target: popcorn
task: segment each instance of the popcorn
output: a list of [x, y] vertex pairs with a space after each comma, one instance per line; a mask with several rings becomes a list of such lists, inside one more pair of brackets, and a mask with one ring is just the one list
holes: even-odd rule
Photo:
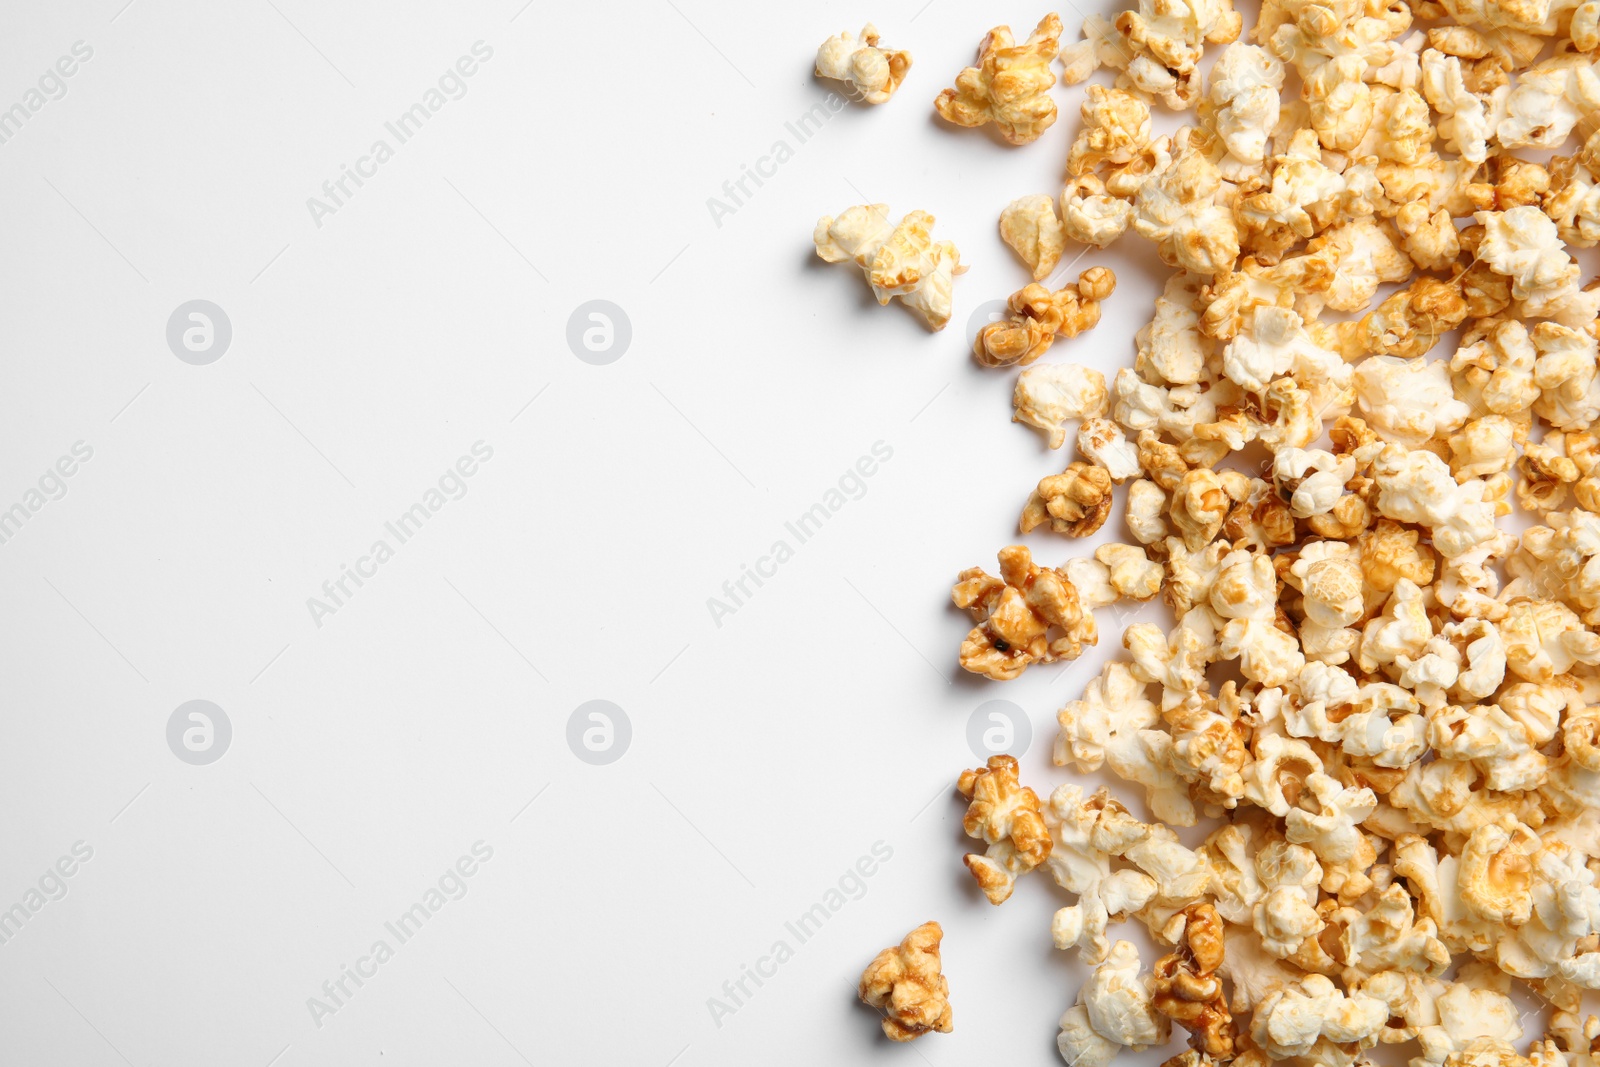
[[912, 211], [891, 227], [887, 204], [850, 207], [838, 217], [823, 216], [812, 234], [818, 256], [830, 263], [852, 260], [862, 269], [881, 306], [895, 296], [920, 314], [931, 330], [941, 330], [951, 316], [953, 277], [968, 269], [959, 262], [959, 253], [953, 243], [932, 241], [933, 216], [921, 211]]
[[1010, 319], [985, 324], [974, 341], [974, 356], [982, 364], [990, 367], [1031, 364], [1050, 348], [1057, 336], [1073, 337], [1095, 326], [1100, 321], [1100, 302], [1110, 296], [1116, 285], [1115, 274], [1107, 267], [1091, 267], [1080, 274], [1077, 282], [1054, 291], [1036, 282], [1013, 294], [1008, 301]]
[[[985, 366], [1019, 365], [1013, 420], [1037, 427], [1054, 450], [1076, 437], [1077, 461], [1037, 483], [1019, 525], [1080, 537], [1101, 531], [1124, 484], [1126, 537], [1048, 570], [1019, 545], [1001, 551], [1001, 577], [966, 570], [953, 596], [976, 620], [960, 651], [964, 669], [1005, 681], [1035, 663], [1075, 658], [1097, 639], [1095, 608], [1141, 603], [1140, 621], [1118, 620], [1127, 657], [1112, 660], [1057, 712], [1054, 765], [1132, 784], [1148, 809], [1136, 817], [1107, 789], [1060, 783], [1045, 804], [1017, 782], [1015, 760], [967, 772], [968, 831], [986, 844], [966, 862], [991, 900], [1005, 900], [1020, 875], [1043, 864], [1070, 896], [1051, 919], [1051, 941], [1095, 970], [1059, 1023], [1058, 1049], [1073, 1067], [1106, 1067], [1121, 1050], [1165, 1042], [1171, 1020], [1189, 1031], [1191, 1049], [1164, 1067], [1361, 1067], [1376, 1044], [1418, 1043], [1410, 1067], [1596, 1067], [1600, 1018], [1574, 1015], [1600, 980], [1600, 375], [1600, 287], [1570, 250], [1600, 243], [1600, 0], [1263, 0], [1248, 43], [1228, 0], [1144, 0], [1112, 21], [1093, 15], [1061, 56], [1069, 85], [1103, 64], [1118, 71], [1116, 88], [1087, 88], [1060, 198], [1022, 197], [1002, 212], [1002, 235], [1036, 276], [973, 346]], [[1072, 241], [1103, 248], [1132, 228], [1168, 267], [1148, 321], [1132, 325], [1134, 357], [1106, 375], [1072, 364], [1030, 366], [1053, 342], [1096, 325], [1115, 278], [1097, 267], [1057, 294], [1042, 285]], [[1053, 122], [1048, 54], [1058, 49], [1054, 20], [1003, 62], [998, 42], [959, 83], [974, 124], [993, 119], [1025, 141]], [[841, 217], [818, 234], [891, 290], [899, 266], [929, 252], [881, 219]], [[1542, 1038], [1523, 1051], [1513, 978], [1556, 1011]], [[1150, 973], [1111, 928], [1132, 918], [1164, 948]], [[1157, 137], [1151, 102], [1196, 115]], [[1174, 830], [1212, 819], [1194, 850]], [[1201, 78], [1204, 45], [1224, 46]]]
[[1013, 200], [1002, 212], [999, 225], [1002, 238], [1030, 268], [1036, 282], [1048, 277], [1059, 261], [1065, 245], [1065, 234], [1061, 221], [1057, 217], [1053, 198], [1045, 195], [1032, 195]]
[[986, 768], [962, 771], [957, 790], [971, 802], [962, 824], [967, 834], [988, 844], [985, 855], [968, 854], [964, 861], [991, 904], [999, 905], [1011, 897], [1016, 878], [1036, 868], [1051, 853], [1052, 841], [1043, 821], [1040, 802], [1033, 790], [1019, 785], [1017, 760], [1005, 754], [990, 757]]
[[899, 87], [911, 65], [911, 55], [907, 52], [877, 48], [879, 33], [869, 21], [858, 36], [846, 31], [828, 39], [818, 50], [815, 67], [817, 76], [845, 82], [851, 95], [871, 104], [885, 103]]
[[1094, 15], [1085, 21], [1085, 36], [1097, 40], [1097, 57], [1100, 62], [1123, 72], [1117, 84], [1155, 97], [1171, 110], [1185, 110], [1197, 104], [1199, 92], [1196, 75], [1204, 44], [1227, 44], [1237, 39], [1242, 28], [1242, 17], [1232, 9], [1231, 0], [1141, 0], [1137, 10], [1120, 12], [1113, 25]]
[[1083, 1008], [1089, 1028], [1102, 1039], [1138, 1051], [1153, 1045], [1165, 1044], [1170, 1027], [1165, 1017], [1155, 1010], [1149, 980], [1140, 976], [1140, 961], [1135, 947], [1128, 941], [1118, 941], [1113, 946], [1107, 959], [1097, 967], [1080, 991], [1079, 1002]]
[[1064, 423], [1069, 419], [1099, 418], [1108, 412], [1108, 394], [1104, 377], [1099, 371], [1071, 363], [1032, 365], [1020, 374], [1014, 392], [1014, 421], [1034, 426], [1046, 434], [1050, 449], [1062, 448], [1066, 437]]
[[1002, 681], [1019, 676], [1031, 663], [1077, 659], [1085, 646], [1094, 646], [1098, 637], [1093, 616], [1080, 605], [1075, 587], [1063, 572], [1036, 566], [1026, 546], [1013, 545], [999, 551], [1001, 577], [990, 576], [979, 567], [962, 571], [951, 595], [956, 606], [968, 611], [978, 623], [961, 645], [960, 662], [964, 669]]
[[1163, 1015], [1185, 1027], [1190, 1032], [1192, 1047], [1209, 1056], [1231, 1058], [1235, 1048], [1231, 1020], [1217, 971], [1224, 959], [1225, 943], [1224, 923], [1212, 904], [1198, 903], [1184, 909], [1185, 924], [1181, 949], [1159, 960], [1154, 967], [1151, 984], [1152, 1006]]
[[1134, 227], [1141, 235], [1157, 243], [1163, 262], [1212, 275], [1232, 268], [1240, 250], [1237, 228], [1231, 211], [1218, 198], [1221, 191], [1221, 177], [1216, 167], [1190, 138], [1182, 138], [1169, 161], [1140, 185], [1135, 201]]
[[1140, 468], [1137, 449], [1127, 441], [1122, 431], [1115, 423], [1103, 418], [1092, 418], [1082, 421], [1077, 441], [1078, 451], [1107, 472], [1113, 482], [1120, 483], [1139, 474]]
[[1071, 537], [1081, 537], [1094, 533], [1103, 525], [1109, 515], [1112, 499], [1113, 475], [1104, 467], [1075, 460], [1062, 474], [1045, 477], [1040, 481], [1024, 508], [1019, 523], [1021, 532], [1025, 534], [1042, 525], [1048, 525], [1051, 531]]
[[897, 1042], [910, 1041], [930, 1031], [949, 1033], [953, 1029], [951, 1008], [948, 1002], [948, 984], [942, 972], [939, 948], [943, 930], [937, 922], [927, 922], [910, 932], [899, 946], [883, 949], [863, 973], [857, 991], [862, 1001], [886, 1014], [881, 1026], [886, 1037]]
[[956, 88], [943, 90], [935, 101], [935, 108], [941, 117], [960, 126], [975, 127], [994, 121], [1002, 137], [1013, 146], [1031, 143], [1055, 122], [1058, 110], [1048, 91], [1056, 80], [1050, 65], [1057, 55], [1062, 27], [1059, 17], [1052, 13], [1043, 18], [1026, 41], [1017, 45], [1009, 27], [1001, 25], [989, 31], [979, 47], [978, 66], [965, 68], [956, 79]]

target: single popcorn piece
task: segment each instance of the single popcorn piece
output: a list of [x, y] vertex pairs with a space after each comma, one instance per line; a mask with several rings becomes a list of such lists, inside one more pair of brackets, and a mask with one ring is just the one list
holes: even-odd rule
[[1002, 238], [1030, 268], [1036, 282], [1048, 277], [1059, 261], [1065, 245], [1065, 234], [1061, 221], [1056, 215], [1054, 198], [1044, 195], [1032, 195], [1013, 200], [1002, 212], [999, 225]]
[[932, 1031], [948, 1033], [953, 1029], [951, 1008], [948, 999], [948, 983], [942, 972], [940, 953], [942, 929], [938, 923], [929, 921], [911, 931], [899, 945], [884, 949], [863, 972], [858, 989], [859, 999], [886, 1014], [881, 1024], [884, 1033], [891, 1041], [906, 1042]]
[[1118, 941], [1079, 991], [1077, 1003], [1059, 1019], [1058, 1051], [1066, 1062], [1075, 1067], [1105, 1067], [1125, 1047], [1137, 1051], [1166, 1042], [1171, 1029], [1166, 1017], [1155, 1010], [1149, 980], [1139, 975], [1140, 962], [1136, 948], [1128, 941]]
[[1070, 537], [1086, 537], [1098, 530], [1108, 518], [1112, 502], [1113, 476], [1105, 467], [1075, 460], [1063, 473], [1042, 478], [1022, 511], [1020, 529], [1025, 535], [1043, 524], [1053, 532]]
[[828, 39], [818, 50], [815, 67], [816, 76], [844, 82], [852, 95], [872, 105], [887, 102], [903, 81], [912, 61], [909, 52], [877, 48], [880, 33], [869, 21], [858, 36], [846, 31]]
[[876, 204], [851, 207], [837, 217], [825, 216], [818, 221], [813, 237], [817, 255], [829, 263], [851, 260], [862, 269], [881, 306], [896, 296], [917, 312], [932, 330], [942, 330], [951, 317], [953, 278], [966, 270], [952, 241], [934, 242], [932, 238], [933, 215], [915, 210], [891, 227], [887, 205]]
[[1266, 158], [1268, 141], [1280, 118], [1280, 91], [1284, 81], [1283, 63], [1264, 49], [1235, 41], [1224, 50], [1211, 71], [1206, 96], [1200, 108], [1202, 118], [1207, 118], [1226, 148], [1235, 165], [1229, 169], [1242, 176], [1261, 165]]
[[1232, 1029], [1232, 1020], [1217, 972], [1223, 961], [1225, 949], [1225, 926], [1215, 907], [1208, 903], [1196, 903], [1184, 909], [1185, 923], [1181, 948], [1158, 961], [1153, 969], [1152, 1002], [1155, 1009], [1190, 1032], [1192, 1047], [1205, 1055], [1227, 1060], [1233, 1056], [1235, 1045]]
[[1137, 449], [1128, 442], [1120, 427], [1110, 420], [1101, 418], [1085, 419], [1080, 428], [1077, 440], [1078, 451], [1098, 466], [1105, 469], [1113, 482], [1119, 484], [1138, 475], [1141, 471]]
[[1079, 113], [1082, 123], [1070, 150], [1067, 167], [1067, 176], [1075, 178], [1106, 167], [1124, 167], [1138, 159], [1152, 144], [1152, 121], [1148, 105], [1136, 95], [1119, 89], [1090, 85]]
[[999, 551], [1001, 577], [990, 576], [979, 567], [963, 570], [951, 595], [956, 606], [968, 611], [978, 623], [967, 635], [959, 651], [962, 668], [1000, 681], [1015, 678], [1033, 663], [1076, 659], [1086, 646], [1094, 646], [1098, 636], [1093, 614], [1080, 604], [1077, 591], [1064, 571], [1037, 567], [1027, 546], [1013, 545]]
[[1012, 295], [1008, 302], [1010, 318], [988, 323], [979, 330], [974, 342], [974, 357], [983, 365], [993, 367], [1031, 364], [1048, 351], [1058, 336], [1071, 338], [1099, 323], [1101, 315], [1100, 302], [1110, 296], [1116, 285], [1115, 275], [1108, 267], [1091, 267], [1080, 274], [1077, 282], [1052, 291], [1040, 283], [1032, 283]]
[[1197, 138], [1186, 138], [1175, 146], [1170, 161], [1140, 186], [1135, 202], [1134, 226], [1141, 236], [1156, 242], [1163, 262], [1205, 274], [1214, 274], [1231, 269], [1240, 252], [1239, 235], [1232, 211], [1219, 198], [1222, 192], [1221, 174], [1196, 143]]
[[1078, 243], [1104, 248], [1115, 242], [1132, 224], [1133, 206], [1125, 200], [1109, 195], [1102, 180], [1090, 173], [1068, 181], [1061, 195], [1061, 222], [1064, 237]]
[[1045, 15], [1025, 42], [1017, 44], [1008, 26], [997, 26], [985, 36], [978, 51], [978, 66], [965, 68], [957, 77], [955, 88], [942, 90], [934, 103], [940, 117], [959, 126], [976, 127], [993, 121], [1004, 140], [1016, 146], [1031, 143], [1055, 122], [1058, 110], [1048, 91], [1057, 79], [1050, 67], [1058, 52], [1062, 26], [1057, 14]]
[[1000, 905], [1012, 895], [1016, 878], [1034, 869], [1049, 856], [1053, 842], [1043, 820], [1039, 798], [1031, 788], [1021, 786], [1018, 779], [1018, 764], [1014, 757], [1002, 754], [990, 757], [986, 768], [963, 771], [958, 782], [958, 791], [971, 802], [962, 824], [967, 834], [988, 844], [985, 855], [967, 854], [965, 864], [991, 904]]
[[1061, 448], [1067, 438], [1064, 426], [1067, 420], [1097, 418], [1104, 415], [1109, 408], [1105, 377], [1098, 371], [1072, 362], [1029, 366], [1020, 374], [1014, 390], [1014, 421], [1033, 426], [1045, 433], [1050, 449]]

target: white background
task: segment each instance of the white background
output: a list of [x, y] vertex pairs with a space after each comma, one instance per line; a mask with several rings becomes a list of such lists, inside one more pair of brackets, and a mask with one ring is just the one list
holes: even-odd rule
[[[955, 776], [973, 763], [966, 723], [986, 699], [1014, 700], [1033, 720], [1023, 779], [1043, 794], [1069, 776], [1049, 763], [1055, 713], [1118, 647], [1122, 620], [1103, 612], [1100, 649], [1003, 685], [963, 675], [954, 659], [969, 622], [948, 604], [954, 575], [1011, 542], [1029, 488], [1068, 460], [1009, 417], [1014, 372], [978, 368], [966, 352], [968, 316], [1029, 280], [995, 230], [1010, 198], [1058, 191], [1082, 89], [1055, 88], [1063, 119], [1031, 147], [941, 124], [930, 107], [995, 22], [1025, 33], [1048, 9], [915, 0], [872, 7], [652, 0], [626, 4], [115, 0], [43, 5], [8, 2], [0, 26], [0, 109], [82, 40], [94, 55], [0, 152], [6, 219], [0, 395], [0, 509], [13, 505], [80, 439], [94, 455], [0, 551], [4, 695], [0, 723], [0, 910], [14, 904], [80, 839], [95, 854], [0, 952], [0, 1064], [414, 1064], [1057, 1063], [1055, 1018], [1073, 1001], [1082, 972], [1049, 942], [1049, 916], [1071, 899], [1040, 875], [991, 908], [966, 875]], [[906, 308], [876, 306], [858, 272], [812, 256], [814, 220], [865, 200], [932, 212], [968, 262], [950, 329], [930, 335]], [[925, 919], [942, 922], [956, 1032], [891, 1047], [853, 993], [862, 966]], [[916, 64], [890, 104], [847, 106], [802, 146], [785, 128], [833, 89], [810, 76], [817, 43], [870, 17]], [[494, 458], [337, 612], [315, 624], [306, 605], [480, 439]], [[320, 1027], [306, 1005], [480, 839], [494, 858]], [[315, 224], [305, 202], [359, 157], [479, 39], [494, 57], [338, 211]], [[1116, 268], [1120, 283], [1099, 329], [1050, 353], [1112, 370], [1127, 363], [1160, 283], [1144, 245], [1086, 258]], [[894, 854], [808, 944], [718, 1026], [706, 1003], [758, 959], [879, 840]], [[214, 700], [232, 720], [232, 747], [209, 767], [180, 762], [165, 741], [168, 716], [190, 699]], [[625, 708], [634, 734], [623, 759], [590, 767], [567, 748], [567, 717], [592, 698]], [[164, 337], [172, 310], [197, 297], [226, 309], [232, 347], [207, 367], [180, 362]], [[591, 298], [625, 309], [633, 341], [615, 364], [589, 366], [567, 348], [567, 317]], [[807, 545], [784, 530], [880, 440], [894, 455]], [[796, 556], [718, 627], [706, 602], [781, 537]], [[718, 226], [706, 202], [782, 138], [795, 155]], [[1081, 547], [1046, 534], [1027, 539], [1050, 565], [1127, 534], [1115, 520]], [[1084, 13], [1062, 8], [1070, 38]]]

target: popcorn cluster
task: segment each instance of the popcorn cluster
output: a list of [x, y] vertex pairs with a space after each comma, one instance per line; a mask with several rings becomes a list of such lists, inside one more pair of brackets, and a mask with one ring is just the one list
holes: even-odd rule
[[[997, 30], [942, 104], [1025, 144], [1055, 121], [1038, 60], [1058, 50], [1068, 86], [1109, 67], [1116, 84], [1087, 87], [1060, 197], [1026, 196], [1003, 209], [1000, 232], [1034, 277], [973, 345], [983, 366], [1018, 366], [1013, 417], [1077, 454], [1027, 495], [1018, 527], [1083, 538], [1111, 522], [1120, 495], [1128, 539], [1050, 568], [1020, 544], [1001, 549], [999, 574], [962, 570], [952, 598], [975, 622], [958, 650], [963, 669], [1003, 682], [1038, 664], [1074, 659], [1098, 642], [1097, 609], [1161, 597], [1171, 622], [1128, 625], [1119, 657], [1059, 712], [1054, 764], [1085, 774], [1109, 767], [1144, 807], [1067, 782], [1040, 799], [1007, 755], [960, 775], [967, 833], [982, 844], [965, 863], [991, 904], [1003, 903], [1026, 874], [1044, 868], [1073, 900], [1055, 914], [1050, 936], [1094, 969], [1059, 1023], [1058, 1050], [1071, 1067], [1104, 1067], [1122, 1050], [1163, 1045], [1176, 1021], [1192, 1048], [1163, 1067], [1356, 1067], [1379, 1044], [1411, 1044], [1411, 1067], [1594, 1067], [1600, 1017], [1581, 1015], [1583, 993], [1600, 989], [1600, 295], [1569, 251], [1600, 243], [1600, 0], [1264, 0], [1249, 31], [1230, 0], [1140, 0], [1113, 20], [1087, 18], [1082, 40], [1062, 46], [1051, 15], [1024, 47]], [[1038, 363], [1056, 340], [1094, 327], [1116, 278], [1097, 266], [1056, 292], [1044, 283], [1072, 244], [1103, 248], [1132, 231], [1172, 270], [1131, 362], [1111, 376], [1070, 362]], [[1513, 982], [1549, 1006], [1543, 1033], [1525, 1049]], [[1138, 920], [1167, 953], [1147, 966], [1114, 926]], [[1151, 109], [1179, 112], [1182, 128], [1157, 136]], [[1013, 61], [1028, 70], [999, 95], [1000, 67]], [[1193, 849], [1172, 829], [1213, 828]]]

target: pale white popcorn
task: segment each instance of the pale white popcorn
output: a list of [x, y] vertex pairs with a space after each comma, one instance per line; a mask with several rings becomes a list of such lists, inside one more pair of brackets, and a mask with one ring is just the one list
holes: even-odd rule
[[1419, 1067], [1441, 1067], [1452, 1054], [1466, 1051], [1475, 1041], [1486, 1039], [1502, 1044], [1509, 1050], [1509, 1043], [1522, 1037], [1518, 1008], [1504, 992], [1491, 986], [1457, 980], [1436, 1000], [1439, 1025], [1420, 1028], [1417, 1035], [1422, 1055], [1412, 1062]]
[[1504, 103], [1504, 115], [1495, 127], [1496, 138], [1504, 148], [1559, 148], [1582, 117], [1600, 111], [1600, 79], [1591, 57], [1568, 54], [1555, 56], [1517, 74], [1514, 85]]
[[909, 52], [877, 48], [880, 33], [869, 21], [858, 36], [846, 30], [827, 40], [819, 47], [814, 71], [818, 76], [845, 82], [851, 94], [870, 104], [885, 103], [899, 87], [911, 65]]
[[1113, 418], [1124, 427], [1136, 433], [1149, 429], [1158, 429], [1180, 440], [1193, 437], [1196, 425], [1216, 420], [1216, 405], [1207, 392], [1194, 385], [1163, 387], [1142, 381], [1132, 369], [1124, 367], [1118, 371], [1112, 383], [1113, 403]]
[[1019, 376], [1014, 392], [1014, 421], [1034, 426], [1044, 432], [1052, 449], [1063, 447], [1066, 437], [1064, 425], [1069, 418], [1085, 419], [1101, 417], [1108, 411], [1108, 396], [1105, 379], [1100, 371], [1073, 363], [1034, 364], [1024, 369]]
[[1540, 396], [1533, 406], [1534, 412], [1561, 430], [1587, 430], [1600, 416], [1600, 378], [1596, 374], [1597, 358], [1596, 340], [1592, 335], [1552, 322], [1541, 322], [1532, 330], [1532, 339], [1538, 353], [1533, 370], [1533, 384], [1539, 388]]
[[1600, 663], [1600, 635], [1587, 628], [1575, 612], [1560, 601], [1516, 598], [1509, 604], [1505, 617], [1496, 624], [1503, 642], [1508, 670], [1520, 678], [1534, 683], [1547, 683], [1579, 663], [1592, 664]]
[[1211, 111], [1211, 124], [1235, 162], [1246, 169], [1258, 167], [1265, 160], [1268, 138], [1281, 117], [1279, 93], [1284, 81], [1284, 67], [1276, 57], [1256, 46], [1235, 42], [1225, 48], [1210, 72], [1206, 101]]
[[1290, 447], [1276, 452], [1273, 462], [1273, 477], [1280, 490], [1290, 492], [1290, 512], [1298, 519], [1329, 513], [1344, 493], [1346, 483], [1354, 477], [1357, 463], [1353, 456], [1339, 456], [1321, 449], [1307, 450]]
[[1163, 385], [1193, 385], [1201, 380], [1207, 361], [1207, 344], [1198, 327], [1200, 319], [1193, 306], [1201, 287], [1201, 279], [1193, 273], [1181, 271], [1169, 276], [1162, 295], [1156, 298], [1154, 318], [1135, 335], [1138, 348], [1134, 370], [1146, 380]]
[[1368, 424], [1386, 440], [1413, 447], [1420, 445], [1432, 438], [1446, 436], [1463, 426], [1471, 410], [1454, 396], [1447, 363], [1390, 356], [1372, 356], [1355, 365], [1354, 382], [1358, 407]]
[[1163, 516], [1166, 508], [1166, 495], [1154, 482], [1141, 478], [1129, 485], [1125, 522], [1137, 540], [1146, 545], [1155, 545], [1165, 540], [1168, 534], [1167, 524]]
[[1305, 329], [1304, 320], [1292, 309], [1262, 306], [1256, 308], [1249, 319], [1249, 328], [1231, 341], [1223, 355], [1223, 375], [1248, 392], [1264, 395], [1270, 382], [1301, 365], [1321, 366], [1337, 360], [1333, 354], [1315, 344]]
[[1137, 950], [1131, 942], [1117, 941], [1106, 958], [1079, 990], [1077, 1005], [1061, 1018], [1058, 1048], [1065, 1061], [1078, 1067], [1103, 1066], [1124, 1047], [1137, 1051], [1166, 1042], [1170, 1029], [1169, 1020], [1154, 1009], [1148, 978], [1141, 975]]
[[1328, 229], [1311, 243], [1313, 248], [1319, 244], [1335, 258], [1325, 296], [1327, 306], [1338, 311], [1361, 311], [1369, 305], [1381, 283], [1406, 280], [1413, 273], [1413, 266], [1409, 257], [1388, 232], [1372, 217], [1360, 217]]
[[1156, 243], [1163, 262], [1211, 275], [1232, 267], [1239, 253], [1239, 236], [1232, 212], [1219, 198], [1222, 191], [1220, 172], [1201, 150], [1184, 137], [1166, 163], [1141, 184], [1134, 205], [1136, 213], [1133, 225], [1140, 235]]
[[1124, 644], [1133, 658], [1132, 671], [1140, 680], [1161, 684], [1165, 689], [1181, 694], [1193, 693], [1205, 684], [1204, 668], [1218, 655], [1217, 625], [1207, 607], [1195, 607], [1186, 612], [1169, 635], [1152, 623], [1137, 623], [1124, 631]]
[[1437, 129], [1447, 148], [1472, 163], [1482, 163], [1487, 158], [1489, 141], [1494, 133], [1489, 112], [1482, 100], [1467, 89], [1463, 76], [1461, 59], [1429, 48], [1421, 54], [1422, 89], [1432, 107], [1441, 117]]
[[1046, 862], [1059, 885], [1078, 896], [1077, 903], [1058, 910], [1052, 921], [1052, 938], [1057, 949], [1077, 949], [1083, 962], [1093, 965], [1105, 960], [1109, 946], [1106, 934], [1108, 924], [1121, 922], [1155, 898], [1160, 888], [1154, 878], [1136, 869], [1111, 870], [1111, 861], [1148, 835], [1149, 827], [1137, 821], [1103, 789], [1086, 799], [1077, 785], [1059, 785], [1045, 807], [1044, 816], [1054, 844]]
[[1513, 297], [1522, 303], [1523, 313], [1529, 317], [1545, 317], [1570, 299], [1575, 292], [1579, 269], [1562, 247], [1555, 223], [1536, 206], [1518, 206], [1505, 211], [1478, 211], [1474, 217], [1485, 229], [1478, 247], [1478, 257], [1494, 271], [1511, 279]]
[[1119, 238], [1132, 223], [1134, 212], [1132, 205], [1125, 200], [1107, 194], [1104, 184], [1095, 175], [1084, 175], [1070, 180], [1064, 187], [1061, 196], [1061, 223], [1064, 236], [1072, 241], [1101, 248], [1107, 247]]
[[1152, 95], [1172, 110], [1186, 110], [1198, 100], [1197, 67], [1205, 43], [1224, 44], [1236, 40], [1242, 27], [1242, 19], [1232, 8], [1231, 0], [1140, 0], [1137, 10], [1121, 12], [1113, 25], [1099, 16], [1089, 16], [1084, 25], [1085, 36], [1095, 40], [1098, 62], [1123, 72], [1118, 84]]
[[838, 217], [824, 216], [818, 221], [813, 237], [817, 255], [829, 263], [853, 260], [863, 271], [881, 306], [896, 296], [919, 313], [932, 330], [943, 329], [951, 315], [953, 278], [967, 269], [959, 260], [959, 254], [952, 241], [934, 242], [932, 238], [933, 216], [923, 211], [911, 211], [896, 224], [890, 224], [887, 204], [851, 206]]
[[1137, 677], [1128, 664], [1114, 661], [1107, 663], [1100, 676], [1089, 683], [1082, 700], [1069, 702], [1057, 714], [1059, 729], [1053, 758], [1057, 765], [1070, 765], [1081, 772], [1092, 772], [1107, 764], [1118, 777], [1145, 786], [1147, 804], [1158, 820], [1173, 825], [1192, 826], [1196, 815], [1184, 784], [1171, 767], [1172, 736], [1156, 727], [1161, 721], [1155, 705], [1143, 696], [1147, 683]]
[[1077, 439], [1077, 446], [1080, 454], [1108, 471], [1113, 481], [1119, 484], [1138, 475], [1140, 470], [1137, 448], [1128, 442], [1120, 427], [1110, 420], [1101, 418], [1088, 418], [1081, 423]]
[[1363, 1047], [1372, 1047], [1389, 1016], [1388, 1006], [1382, 1001], [1358, 992], [1345, 995], [1324, 975], [1308, 974], [1294, 984], [1266, 997], [1256, 1009], [1251, 1022], [1250, 1033], [1257, 1046], [1273, 1058], [1282, 1059], [1309, 1054], [1321, 1038], [1336, 1044], [1354, 1043]]
[[1061, 221], [1056, 215], [1053, 196], [1032, 195], [1015, 199], [1002, 211], [999, 224], [1001, 237], [1029, 267], [1035, 282], [1048, 277], [1060, 260], [1065, 244], [1065, 235]]

